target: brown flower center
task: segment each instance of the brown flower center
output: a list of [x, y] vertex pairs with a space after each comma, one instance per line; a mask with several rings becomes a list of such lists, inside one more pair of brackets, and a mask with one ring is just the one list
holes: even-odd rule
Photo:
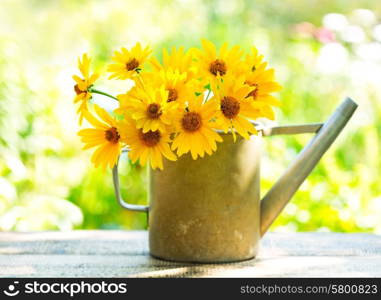
[[79, 89], [78, 85], [77, 83], [74, 87], [74, 91], [75, 91], [77, 95], [79, 95], [83, 93], [86, 93], [88, 91], [83, 91]]
[[168, 89], [168, 97], [167, 102], [171, 102], [177, 100], [178, 96], [177, 90], [175, 89]]
[[157, 119], [162, 115], [162, 111], [160, 109], [160, 105], [156, 103], [151, 103], [147, 108], [147, 114], [148, 118], [153, 119]]
[[240, 104], [234, 97], [226, 96], [221, 101], [221, 110], [224, 116], [227, 118], [231, 119], [238, 115], [238, 114], [240, 110]]
[[253, 98], [255, 101], [258, 95], [258, 84], [252, 84], [251, 87], [255, 88], [246, 96], [249, 97], [253, 97]]
[[159, 143], [161, 138], [161, 136], [160, 131], [149, 131], [145, 133], [144, 134], [142, 130], [140, 130], [140, 138], [145, 145], [149, 147], [153, 147]]
[[182, 126], [185, 131], [192, 132], [196, 131], [200, 128], [202, 124], [202, 120], [200, 114], [199, 114], [195, 112], [188, 112], [183, 116], [182, 121]]
[[120, 136], [116, 128], [114, 127], [111, 128], [105, 131], [105, 137], [110, 143], [114, 143], [115, 144], [119, 142]]
[[227, 68], [225, 62], [219, 59], [217, 59], [211, 63], [209, 67], [209, 72], [216, 76], [218, 75], [222, 76], [226, 74], [227, 70]]
[[138, 68], [139, 64], [138, 60], [137, 60], [134, 58], [133, 58], [127, 62], [126, 65], [126, 69], [129, 71], [136, 70], [134, 69]]

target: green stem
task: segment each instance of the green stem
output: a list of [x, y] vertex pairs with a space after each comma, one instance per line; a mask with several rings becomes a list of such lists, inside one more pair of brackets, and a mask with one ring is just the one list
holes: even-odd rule
[[105, 92], [95, 89], [91, 88], [89, 91], [92, 93], [94, 93], [106, 96], [107, 97], [111, 98], [117, 101], [120, 101], [117, 98]]

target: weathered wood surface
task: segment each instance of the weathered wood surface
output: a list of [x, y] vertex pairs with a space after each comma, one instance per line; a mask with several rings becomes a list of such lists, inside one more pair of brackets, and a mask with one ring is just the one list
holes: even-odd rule
[[186, 264], [162, 261], [149, 256], [147, 232], [141, 231], [76, 231], [68, 232], [14, 233], [0, 233], [0, 277], [340, 277], [381, 277], [381, 236], [368, 234], [310, 233], [269, 233], [263, 238], [259, 258], [238, 263], [218, 264]]

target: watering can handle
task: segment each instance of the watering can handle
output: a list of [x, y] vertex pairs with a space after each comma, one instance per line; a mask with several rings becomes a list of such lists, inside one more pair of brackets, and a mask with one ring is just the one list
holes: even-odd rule
[[[277, 126], [269, 127], [262, 126], [261, 124], [253, 122], [252, 124], [256, 127], [257, 131], [263, 136], [284, 135], [298, 134], [307, 133], [314, 133], [318, 132], [324, 123], [318, 123], [298, 125]], [[113, 183], [114, 187], [115, 196], [120, 206], [130, 211], [145, 212], [149, 211], [149, 205], [139, 205], [127, 203], [123, 198], [121, 194], [118, 167], [120, 156], [112, 170]], [[128, 152], [128, 149], [123, 149], [122, 153], [123, 152]]]
[[[150, 207], [146, 205], [142, 205], [130, 204], [124, 201], [121, 195], [120, 188], [119, 180], [118, 167], [118, 160], [112, 170], [114, 188], [115, 194], [116, 197], [118, 202], [122, 207], [131, 211], [144, 212], [148, 212], [149, 208]], [[124, 150], [123, 152], [128, 152], [128, 150]]]
[[[261, 124], [253, 122], [253, 124], [256, 128], [259, 133], [260, 131], [262, 135], [265, 136], [284, 134], [292, 134], [309, 133], [316, 132], [322, 127], [323, 123], [296, 125], [283, 126], [275, 127], [263, 127]], [[127, 203], [123, 198], [121, 194], [118, 167], [120, 156], [112, 170], [113, 181], [115, 196], [119, 204], [124, 208], [131, 211], [144, 212], [149, 212], [149, 205], [140, 205]], [[123, 149], [122, 153], [123, 152], [128, 152], [128, 149]]]
[[[264, 136], [287, 134], [316, 133], [315, 137], [312, 140], [303, 150], [299, 155], [295, 161], [267, 194], [261, 202], [261, 235], [263, 235], [292, 196], [296, 191], [299, 186], [309, 174], [323, 154], [329, 147], [341, 131], [356, 109], [358, 105], [348, 97], [343, 102], [328, 120], [324, 123], [267, 127], [254, 123], [257, 130]], [[122, 207], [131, 211], [144, 212], [149, 212], [149, 205], [142, 205], [130, 204], [124, 201], [121, 195], [120, 189], [118, 169], [118, 160], [112, 170], [114, 187], [116, 199]], [[286, 184], [291, 177], [294, 184]], [[289, 187], [284, 191], [285, 184]], [[123, 150], [123, 152], [128, 152], [128, 150]]]

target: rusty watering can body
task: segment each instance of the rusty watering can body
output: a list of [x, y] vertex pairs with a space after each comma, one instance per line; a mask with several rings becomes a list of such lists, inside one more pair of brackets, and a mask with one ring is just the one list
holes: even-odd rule
[[[312, 124], [293, 126], [284, 126], [269, 128], [257, 126], [259, 132], [258, 136], [252, 136], [250, 140], [238, 139], [234, 144], [232, 134], [222, 134], [223, 140], [214, 154], [194, 161], [190, 155], [184, 155], [174, 162], [165, 161], [163, 171], [156, 170], [150, 172], [149, 187], [149, 206], [135, 205], [126, 203], [121, 199], [117, 166], [112, 169], [116, 196], [121, 205], [129, 210], [149, 212], [149, 238], [150, 252], [153, 256], [168, 260], [188, 262], [228, 262], [246, 260], [256, 256], [260, 239], [341, 131], [358, 106], [348, 97], [324, 124]], [[315, 136], [294, 161], [268, 193], [260, 201], [260, 170], [261, 148], [263, 136], [285, 134], [307, 133], [316, 132]]]

